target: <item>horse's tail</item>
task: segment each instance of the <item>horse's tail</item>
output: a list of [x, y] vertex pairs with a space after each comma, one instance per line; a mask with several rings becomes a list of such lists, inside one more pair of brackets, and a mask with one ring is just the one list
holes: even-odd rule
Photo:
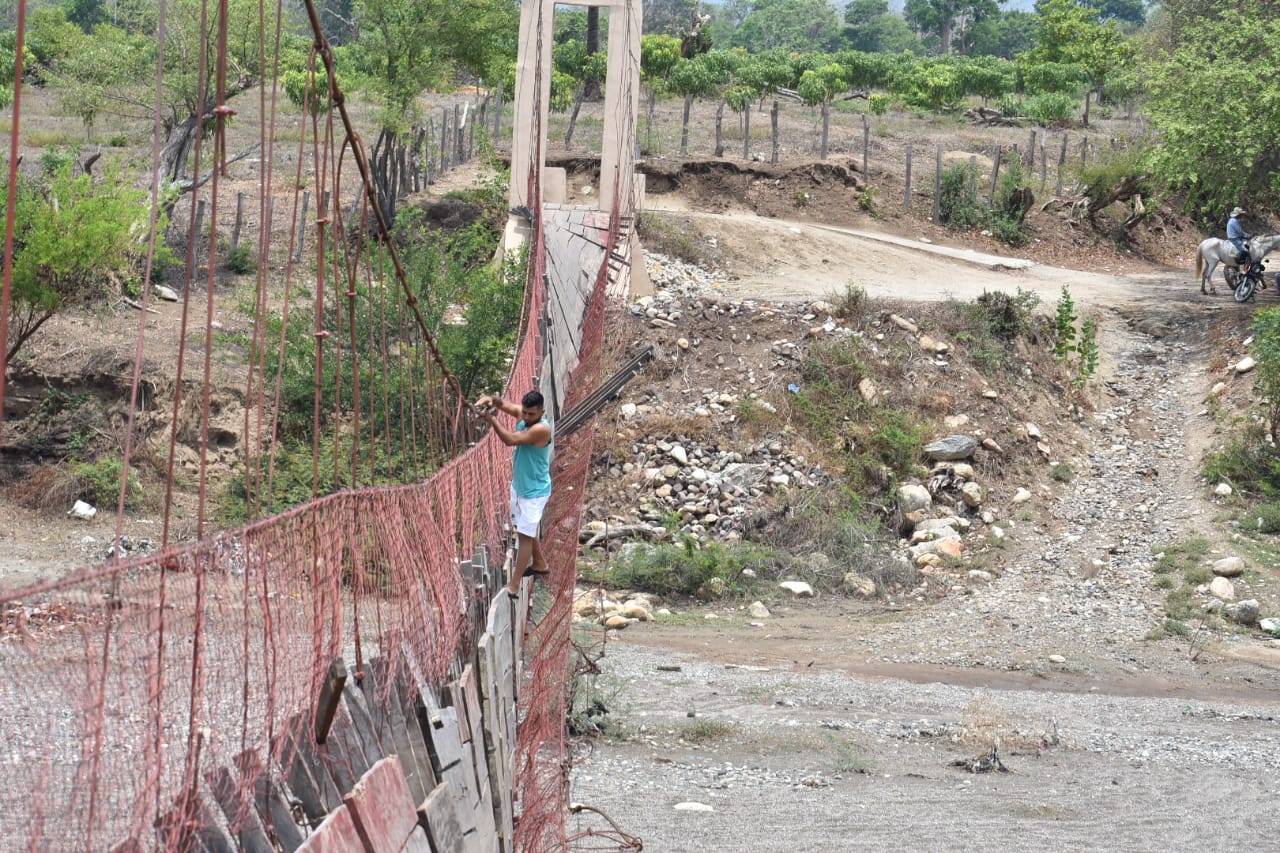
[[1198, 252], [1197, 251], [1195, 271], [1196, 279], [1199, 280], [1202, 278], [1202, 273], [1204, 262], [1204, 257], [1202, 253]]

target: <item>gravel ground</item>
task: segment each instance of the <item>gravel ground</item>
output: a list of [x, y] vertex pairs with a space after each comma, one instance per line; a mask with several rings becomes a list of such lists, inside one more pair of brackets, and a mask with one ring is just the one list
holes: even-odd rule
[[[610, 645], [604, 682], [615, 685], [626, 741], [602, 740], [573, 773], [571, 798], [603, 810], [651, 851], [826, 851], [840, 849], [981, 849], [1152, 850], [1244, 849], [1274, 843], [1280, 825], [1273, 803], [1280, 790], [1275, 768], [1280, 752], [1276, 707], [1039, 691], [979, 689], [893, 680], [871, 681], [837, 673], [789, 672], [716, 664], [623, 642]], [[1009, 772], [972, 773], [951, 763], [984, 754], [1002, 732], [999, 757]], [[691, 802], [711, 807], [705, 812], [678, 809]]]
[[[804, 851], [908, 849], [1219, 850], [1275, 847], [1280, 823], [1273, 801], [1280, 792], [1280, 650], [1258, 631], [1194, 625], [1191, 637], [1151, 639], [1166, 616], [1153, 571], [1161, 546], [1203, 533], [1214, 543], [1213, 558], [1235, 552], [1198, 475], [1200, 455], [1213, 430], [1203, 403], [1213, 376], [1186, 334], [1203, 318], [1173, 305], [1163, 309], [1163, 329], [1148, 320], [1128, 324], [1122, 312], [1107, 312], [1103, 322], [1104, 385], [1082, 441], [1041, 423], [1052, 458], [1071, 465], [1071, 482], [1026, 482], [1033, 501], [1002, 514], [1009, 557], [991, 582], [933, 602], [904, 598], [881, 620], [837, 601], [779, 606], [763, 628], [723, 618], [700, 624], [634, 626], [609, 643], [597, 689], [609, 713], [607, 731], [571, 773], [571, 799], [601, 809], [652, 851]], [[973, 772], [963, 766], [994, 748], [1007, 771]], [[1263, 588], [1275, 567], [1255, 566], [1243, 582], [1241, 598]], [[577, 831], [598, 830], [603, 821], [578, 818]]]

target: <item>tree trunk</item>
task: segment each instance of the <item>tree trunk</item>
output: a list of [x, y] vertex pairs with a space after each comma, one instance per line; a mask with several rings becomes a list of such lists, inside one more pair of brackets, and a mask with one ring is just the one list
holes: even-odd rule
[[689, 125], [691, 109], [693, 99], [693, 95], [686, 95], [684, 99], [682, 122], [681, 138], [679, 152], [681, 157], [687, 156], [687, 149], [689, 133]]
[[1083, 116], [1083, 126], [1088, 129], [1089, 125], [1090, 111], [1090, 105], [1092, 90], [1086, 91], [1085, 98]]
[[771, 157], [770, 162], [775, 165], [778, 163], [779, 143], [779, 102], [775, 98], [770, 112], [771, 128]]
[[566, 151], [572, 148], [572, 140], [582, 103], [586, 96], [585, 87], [575, 95], [564, 141]]
[[743, 160], [750, 160], [750, 108], [749, 104], [744, 107], [742, 115], [743, 137]]
[[[586, 50], [588, 55], [599, 52], [599, 6], [588, 6], [587, 13]], [[602, 97], [600, 81], [596, 80], [589, 80], [586, 84], [583, 96], [584, 100], [597, 101]]]

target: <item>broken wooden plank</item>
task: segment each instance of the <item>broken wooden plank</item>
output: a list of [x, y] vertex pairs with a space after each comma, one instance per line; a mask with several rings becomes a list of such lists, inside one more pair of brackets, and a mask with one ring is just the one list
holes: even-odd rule
[[229, 768], [222, 766], [208, 772], [205, 776], [209, 792], [223, 814], [239, 848], [250, 853], [274, 853], [275, 848], [267, 834], [259, 814]]
[[248, 782], [253, 784], [254, 805], [258, 814], [269, 833], [274, 835], [276, 842], [287, 851], [295, 851], [305, 838], [295, 819], [291, 805], [272, 782], [257, 750], [249, 749], [236, 756], [233, 761], [240, 775], [242, 790]]
[[356, 853], [365, 849], [350, 812], [345, 805], [333, 811], [299, 849], [299, 853]]
[[379, 761], [364, 775], [345, 799], [347, 807], [351, 812], [357, 829], [369, 853], [400, 853], [417, 825], [417, 811], [397, 756], [390, 756]]
[[448, 782], [442, 782], [428, 796], [418, 810], [420, 822], [426, 830], [433, 848], [438, 853], [452, 853], [465, 850], [464, 832], [456, 810], [456, 802], [451, 788]]

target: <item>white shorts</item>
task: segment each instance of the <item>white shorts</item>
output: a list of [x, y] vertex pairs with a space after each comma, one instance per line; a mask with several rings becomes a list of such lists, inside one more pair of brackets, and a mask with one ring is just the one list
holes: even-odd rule
[[535, 537], [539, 536], [541, 519], [549, 496], [537, 497], [522, 497], [517, 495], [513, 485], [510, 490], [510, 502], [512, 523], [517, 532], [526, 536]]

